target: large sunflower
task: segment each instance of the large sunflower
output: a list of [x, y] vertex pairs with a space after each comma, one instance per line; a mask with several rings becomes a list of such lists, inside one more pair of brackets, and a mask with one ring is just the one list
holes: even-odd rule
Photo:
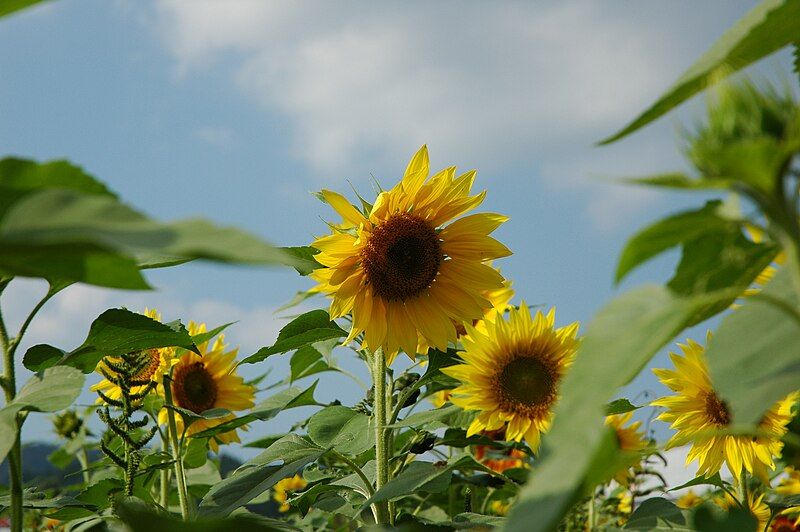
[[[215, 408], [226, 409], [231, 411], [247, 409], [254, 406], [254, 387], [244, 384], [243, 378], [236, 374], [236, 357], [238, 348], [225, 352], [224, 335], [220, 334], [209, 349], [207, 341], [197, 346], [202, 356], [187, 350], [178, 360], [173, 369], [171, 389], [174, 402], [176, 406], [198, 413]], [[236, 416], [232, 413], [222, 417], [210, 419], [200, 419], [193, 422], [186, 431], [189, 436], [231, 420]], [[240, 442], [237, 431], [233, 430], [215, 435], [209, 442], [212, 449], [218, 452], [218, 443]], [[188, 327], [190, 335], [195, 336], [206, 331], [206, 325], [190, 322]], [[166, 409], [162, 409], [159, 414], [159, 423], [166, 424], [168, 419]], [[176, 420], [179, 434], [183, 432], [183, 421], [179, 416]]]
[[689, 339], [685, 345], [679, 344], [683, 355], [669, 353], [676, 370], [653, 369], [659, 380], [677, 394], [656, 400], [651, 404], [666, 408], [657, 418], [669, 423], [677, 432], [666, 444], [667, 449], [692, 442], [692, 446], [687, 458], [687, 465], [697, 459], [699, 467], [698, 475], [710, 476], [719, 471], [724, 463], [738, 481], [743, 469], [758, 476], [765, 484], [769, 484], [767, 468], [775, 470], [774, 457], [779, 456], [783, 446], [781, 439], [791, 418], [790, 412], [798, 394], [793, 393], [775, 404], [762, 418], [758, 428], [766, 435], [755, 438], [745, 435], [731, 435], [714, 433], [731, 425], [731, 415], [725, 402], [719, 398], [711, 383], [704, 353], [704, 347]]
[[539, 311], [533, 318], [528, 308], [523, 302], [519, 309], [511, 309], [507, 319], [500, 318], [493, 322], [485, 322], [486, 331], [482, 332], [467, 324], [467, 335], [461, 339], [465, 349], [460, 355], [464, 363], [441, 369], [444, 373], [461, 381], [462, 385], [453, 390], [451, 402], [467, 410], [478, 410], [478, 414], [468, 429], [468, 436], [487, 430], [495, 430], [505, 427], [505, 437], [509, 440], [519, 441], [524, 438], [533, 451], [538, 450], [541, 434], [548, 431], [552, 420], [552, 409], [558, 397], [558, 387], [567, 369], [573, 361], [578, 344], [576, 337], [579, 326], [577, 322], [558, 329], [554, 327], [555, 313], [554, 308], [546, 315]]
[[455, 167], [450, 167], [428, 178], [429, 164], [427, 148], [423, 146], [411, 160], [401, 182], [388, 191], [381, 192], [365, 215], [338, 193], [324, 190], [322, 196], [344, 218], [341, 224], [331, 226], [333, 234], [318, 239], [311, 245], [320, 251], [314, 258], [325, 267], [310, 274], [319, 284], [316, 288], [332, 297], [329, 316], [333, 319], [352, 313], [352, 325], [347, 342], [364, 332], [362, 346], [373, 351], [382, 348], [390, 362], [401, 348], [413, 359], [420, 346], [430, 345], [443, 350], [456, 338], [456, 324], [471, 323], [492, 306], [484, 292], [503, 288], [503, 277], [486, 262], [511, 254], [507, 247], [488, 235], [508, 219], [504, 216], [490, 213], [473, 214], [444, 225], [476, 207], [483, 201], [485, 194], [469, 195], [476, 174], [473, 170], [456, 178]]
[[[174, 347], [148, 349], [140, 354], [148, 359], [148, 365], [136, 375], [135, 379], [139, 381], [153, 381], [160, 383], [163, 376], [177, 361]], [[90, 388], [92, 391], [99, 392], [111, 399], [117, 401], [121, 399], [121, 391], [118, 385], [105, 378]], [[102, 375], [109, 375], [113, 377], [115, 373], [106, 362], [119, 364], [123, 361], [117, 357], [106, 357], [98, 363], [96, 371]], [[144, 314], [154, 320], [161, 321], [161, 315], [154, 309], [145, 309]], [[130, 389], [135, 394], [142, 390], [145, 386], [135, 386]], [[97, 403], [103, 402], [102, 398], [98, 397]]]

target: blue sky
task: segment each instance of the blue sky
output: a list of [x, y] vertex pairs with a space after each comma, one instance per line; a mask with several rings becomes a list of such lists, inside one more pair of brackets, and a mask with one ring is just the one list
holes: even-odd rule
[[[102, 179], [133, 205], [162, 220], [198, 216], [246, 228], [279, 245], [304, 245], [326, 229], [322, 219], [333, 215], [308, 192], [326, 187], [349, 192], [348, 180], [363, 193], [371, 193], [371, 175], [390, 187], [421, 143], [428, 143], [434, 167], [478, 168], [477, 187], [490, 190], [482, 208], [512, 217], [496, 234], [515, 254], [499, 264], [526, 302], [558, 307], [557, 322], [586, 321], [619, 290], [611, 283], [617, 255], [627, 237], [639, 226], [668, 212], [698, 204], [704, 198], [616, 186], [608, 178], [684, 168], [675, 140], [678, 124], [697, 115], [698, 102], [607, 149], [591, 146], [641, 111], [725, 30], [748, 10], [753, 2], [720, 0], [698, 3], [688, 0], [628, 2], [331, 2], [62, 0], [32, 9], [0, 22], [0, 145], [3, 153], [39, 159], [68, 158]], [[239, 320], [226, 337], [246, 355], [273, 340], [283, 322], [273, 310], [311, 284], [291, 271], [192, 264], [148, 275], [157, 293], [136, 293], [72, 287], [51, 304], [31, 330], [27, 344], [46, 342], [70, 349], [82, 340], [92, 319], [109, 306], [158, 307], [167, 317], [216, 323]], [[27, 280], [10, 289], [3, 308], [17, 323], [42, 287]], [[358, 401], [359, 392], [342, 376], [323, 374], [319, 398]], [[676, 258], [673, 253], [638, 271], [623, 287], [667, 279]], [[254, 427], [245, 441], [287, 428], [296, 415], [287, 414], [266, 426]], [[26, 426], [25, 440], [49, 438], [48, 422], [41, 415]], [[780, 56], [759, 68], [767, 75], [788, 67], [788, 57]], [[656, 386], [648, 371], [633, 387], [634, 392]], [[287, 360], [270, 360], [277, 374], [287, 368]]]

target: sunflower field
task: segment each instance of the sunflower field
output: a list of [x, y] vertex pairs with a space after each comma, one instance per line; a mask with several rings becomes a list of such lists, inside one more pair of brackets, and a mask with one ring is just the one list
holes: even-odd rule
[[[800, 44], [800, 0], [763, 0], [736, 23], [649, 108], [599, 145], [615, 143], [700, 93], [705, 100], [704, 115], [683, 130], [680, 147], [693, 171], [622, 179], [620, 186], [698, 191], [704, 201], [635, 232], [620, 252], [615, 281], [619, 282], [641, 265], [672, 249], [681, 255], [672, 277], [662, 285], [639, 286], [610, 301], [588, 324], [568, 323], [550, 306], [531, 305], [502, 272], [502, 260], [513, 252], [493, 234], [509, 217], [481, 209], [486, 194], [477, 171], [431, 168], [427, 146], [420, 147], [393, 181], [373, 194], [322, 189], [318, 237], [291, 247], [275, 247], [248, 232], [199, 219], [161, 222], [133, 209], [95, 177], [67, 160], [0, 159], [0, 294], [19, 277], [45, 280], [50, 288], [16, 331], [0, 318], [4, 403], [0, 411], [0, 457], [8, 466], [9, 486], [0, 486], [0, 521], [12, 530], [123, 531], [377, 530], [642, 531], [800, 531]], [[47, 344], [18, 349], [39, 310], [76, 282], [114, 289], [148, 290], [147, 269], [175, 268], [194, 260], [294, 268], [307, 284], [292, 304], [316, 302], [317, 308], [294, 315], [271, 344], [243, 354], [225, 337], [230, 325], [190, 321], [191, 316], [162, 316], [157, 309], [110, 308], [86, 325], [84, 343], [70, 350]], [[56, 459], [81, 465], [67, 487], [41, 487], [23, 476], [22, 434], [29, 416], [49, 416], [60, 439]], [[223, 474], [219, 454], [250, 431], [262, 437], [277, 414], [301, 407], [308, 413], [288, 431], [248, 442], [261, 453]], [[787, 47], [794, 52], [795, 68], [782, 86], [748, 78], [737, 71]], [[652, 370], [670, 393], [646, 400], [620, 394], [662, 348], [670, 350], [670, 366]], [[358, 404], [320, 403], [314, 391], [332, 369], [349, 377], [364, 392]], [[686, 464], [696, 477], [683, 485], [670, 485], [662, 473], [666, 450], [687, 447]], [[242, 366], [257, 367], [270, 357], [290, 358], [291, 372], [272, 384], [242, 375]], [[370, 383], [335, 366], [333, 349], [367, 366]], [[36, 0], [2, 0], [0, 18], [36, 4]], [[659, 442], [648, 427], [653, 417], [669, 425], [672, 436]], [[87, 388], [97, 400], [89, 409], [74, 404]], [[15, 373], [19, 359], [32, 374], [25, 380]], [[708, 332], [689, 338], [683, 331], [698, 325]], [[296, 383], [309, 375], [317, 379], [309, 386]], [[369, 188], [367, 178], [352, 188]]]

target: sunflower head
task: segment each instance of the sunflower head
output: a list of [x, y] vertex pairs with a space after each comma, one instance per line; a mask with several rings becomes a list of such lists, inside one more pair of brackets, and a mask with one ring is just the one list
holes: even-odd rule
[[[637, 456], [650, 445], [644, 433], [641, 429], [641, 421], [631, 422], [633, 412], [626, 412], [628, 413], [607, 416], [605, 421], [607, 425], [613, 428], [617, 443], [620, 450], [631, 455]], [[631, 477], [630, 468], [626, 466], [615, 474], [614, 478], [621, 486], [626, 486], [630, 483]]]
[[689, 509], [695, 507], [699, 505], [704, 501], [703, 497], [699, 496], [691, 489], [690, 489], [678, 498], [675, 503], [679, 508], [685, 509]]
[[[496, 472], [501, 473], [514, 468], [525, 468], [529, 467], [528, 456], [525, 452], [517, 449], [506, 449], [500, 450], [487, 445], [474, 445], [473, 450], [474, 458], [488, 468]], [[501, 429], [494, 431], [484, 431], [482, 435], [496, 441], [505, 441], [505, 431]]]
[[710, 476], [719, 471], [724, 463], [738, 481], [743, 469], [758, 476], [765, 484], [769, 483], [767, 469], [775, 469], [774, 457], [779, 456], [783, 445], [781, 441], [791, 417], [791, 409], [798, 396], [795, 392], [779, 401], [762, 417], [759, 428], [766, 435], [755, 438], [745, 435], [729, 435], [716, 432], [731, 426], [732, 418], [728, 405], [715, 391], [710, 380], [703, 346], [689, 339], [686, 344], [679, 346], [683, 354], [669, 353], [675, 369], [654, 369], [655, 373], [664, 385], [670, 388], [676, 394], [653, 401], [652, 405], [666, 408], [657, 418], [671, 424], [676, 433], [667, 443], [667, 448], [691, 443], [692, 447], [687, 457], [687, 464], [697, 459], [699, 466], [698, 475]]
[[477, 410], [478, 414], [468, 429], [468, 436], [486, 430], [505, 428], [505, 437], [509, 440], [519, 441], [524, 438], [533, 451], [538, 449], [541, 434], [549, 430], [553, 407], [558, 397], [558, 387], [567, 369], [571, 364], [578, 346], [577, 334], [578, 323], [555, 329], [555, 309], [545, 315], [539, 311], [533, 317], [523, 301], [521, 308], [510, 310], [507, 320], [499, 317], [495, 322], [487, 322], [485, 333], [467, 325], [467, 335], [461, 339], [465, 349], [460, 355], [464, 363], [441, 369], [444, 373], [460, 381], [462, 385], [453, 390], [451, 402], [467, 410]]
[[[752, 492], [748, 492], [746, 501], [742, 504], [757, 521], [758, 525], [757, 530], [761, 531], [765, 529], [771, 518], [771, 511], [768, 505], [764, 500], [764, 493], [758, 495]], [[715, 504], [727, 511], [740, 507], [740, 502], [736, 500], [727, 492], [723, 492], [714, 499]]]
[[423, 146], [411, 160], [400, 183], [388, 191], [381, 192], [368, 212], [361, 212], [340, 194], [325, 189], [321, 194], [325, 201], [342, 216], [342, 223], [331, 225], [332, 234], [316, 239], [312, 246], [320, 251], [314, 258], [324, 267], [314, 271], [310, 276], [319, 283], [315, 289], [331, 297], [330, 316], [334, 319], [352, 313], [352, 325], [347, 342], [363, 334], [362, 347], [374, 351], [381, 349], [390, 360], [402, 349], [412, 358], [429, 345], [445, 351], [448, 343], [456, 340], [456, 326], [482, 318], [493, 305], [486, 293], [504, 288], [502, 276], [487, 263], [493, 259], [510, 255], [510, 250], [489, 235], [508, 218], [497, 214], [475, 214], [458, 218], [482, 203], [485, 193], [469, 195], [476, 172], [469, 172], [457, 177], [453, 166], [429, 177], [429, 162], [427, 148]]
[[[169, 373], [171, 367], [178, 363], [175, 354], [175, 348], [171, 347], [149, 349], [142, 351], [139, 356], [146, 359], [143, 363], [143, 368], [134, 378], [138, 381], [154, 381], [160, 383], [164, 374]], [[108, 377], [116, 374], [110, 365], [121, 364], [122, 359], [118, 357], [105, 357], [98, 363], [96, 371], [104, 377], [101, 381], [89, 388], [93, 391], [98, 391], [114, 400], [121, 400], [121, 391], [118, 385], [110, 381]], [[156, 321], [161, 321], [161, 316], [156, 309], [146, 309], [143, 314]], [[130, 389], [134, 394], [143, 390], [145, 386], [135, 386]], [[97, 398], [97, 404], [103, 402], [102, 398]]]
[[[176, 406], [198, 413], [214, 408], [225, 409], [233, 411], [254, 407], [254, 387], [245, 384], [243, 378], [236, 374], [236, 356], [239, 349], [227, 350], [224, 341], [224, 335], [220, 334], [209, 348], [209, 340], [197, 346], [200, 355], [190, 351], [184, 352], [177, 361], [172, 371], [171, 390], [174, 402]], [[188, 437], [231, 420], [236, 416], [232, 413], [218, 418], [197, 420], [190, 425], [187, 431]], [[209, 443], [214, 452], [218, 451], [218, 442], [224, 443], [239, 442], [237, 430], [233, 430], [215, 435]], [[192, 337], [206, 331], [206, 325], [190, 322], [188, 329]], [[167, 412], [163, 408], [159, 414], [159, 422], [163, 424], [167, 423]], [[179, 434], [183, 432], [183, 421], [180, 417], [177, 421]], [[163, 394], [163, 388], [158, 391]], [[246, 431], [246, 426], [241, 427]]]

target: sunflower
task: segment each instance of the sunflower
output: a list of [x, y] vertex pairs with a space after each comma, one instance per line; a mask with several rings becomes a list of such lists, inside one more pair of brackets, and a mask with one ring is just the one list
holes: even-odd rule
[[501, 500], [495, 500], [490, 503], [489, 508], [492, 513], [497, 516], [506, 516], [511, 507], [512, 502], [505, 502]]
[[[176, 406], [198, 413], [214, 408], [219, 408], [233, 411], [247, 409], [254, 406], [254, 387], [244, 384], [243, 378], [236, 374], [236, 357], [238, 348], [225, 352], [224, 335], [220, 334], [209, 350], [208, 341], [196, 346], [202, 356], [187, 350], [178, 360], [173, 369], [171, 388], [173, 399]], [[194, 420], [186, 432], [189, 436], [234, 419], [235, 415], [231, 413], [218, 418]], [[209, 442], [213, 451], [218, 452], [218, 442], [223, 443], [240, 442], [236, 428], [228, 432], [217, 434]], [[194, 336], [206, 332], [206, 325], [190, 322], [188, 327], [190, 335]], [[159, 414], [159, 422], [166, 425], [168, 418], [167, 411], [163, 408]], [[183, 421], [179, 416], [176, 420], [179, 434], [183, 432]], [[159, 391], [163, 394], [163, 387]]]
[[756, 438], [745, 435], [724, 435], [714, 433], [731, 425], [731, 415], [727, 405], [716, 393], [711, 383], [702, 345], [690, 340], [684, 345], [678, 344], [684, 354], [669, 353], [676, 370], [653, 369], [659, 380], [677, 394], [656, 400], [652, 405], [666, 408], [657, 418], [669, 423], [678, 432], [667, 442], [666, 449], [679, 446], [691, 442], [692, 446], [686, 461], [687, 465], [698, 459], [698, 475], [710, 476], [719, 471], [724, 462], [738, 482], [743, 469], [758, 476], [765, 484], [769, 484], [767, 468], [775, 469], [774, 457], [779, 456], [783, 445], [781, 439], [791, 418], [790, 410], [798, 395], [794, 393], [779, 401], [764, 415], [759, 425], [759, 430], [767, 435]]
[[[776, 266], [768, 265], [759, 273], [754, 282], [757, 286], [763, 286], [769, 282], [774, 276], [777, 270]], [[751, 224], [746, 224], [745, 230], [752, 241], [757, 244], [761, 243], [765, 240], [765, 236], [763, 230], [756, 226]], [[783, 265], [786, 260], [786, 256], [784, 252], [780, 251], [773, 261], [777, 266]], [[759, 292], [760, 288], [752, 288], [745, 291], [745, 295], [753, 295]]]
[[279, 511], [282, 513], [288, 512], [291, 507], [288, 503], [288, 492], [304, 489], [307, 485], [307, 481], [298, 474], [293, 475], [295, 476], [285, 478], [277, 482], [273, 487], [273, 499], [280, 504]]
[[320, 251], [314, 258], [325, 267], [313, 271], [311, 277], [319, 283], [317, 289], [331, 297], [330, 314], [332, 320], [352, 313], [352, 324], [347, 342], [364, 333], [362, 347], [373, 351], [382, 348], [390, 364], [400, 348], [413, 359], [423, 344], [446, 350], [449, 342], [456, 340], [456, 324], [471, 323], [493, 306], [483, 293], [503, 288], [503, 277], [487, 262], [511, 254], [507, 247], [488, 235], [506, 221], [508, 217], [490, 213], [473, 214], [444, 225], [478, 206], [484, 200], [485, 192], [471, 196], [470, 191], [476, 174], [474, 170], [455, 178], [455, 167], [450, 167], [428, 178], [429, 164], [427, 148], [423, 146], [411, 160], [401, 182], [390, 190], [381, 192], [365, 214], [361, 212], [338, 193], [323, 189], [322, 196], [343, 218], [342, 223], [331, 225], [333, 234], [316, 239], [312, 246]]
[[799, 521], [785, 515], [778, 515], [771, 523], [769, 528], [770, 532], [800, 532], [800, 523]]
[[[148, 358], [148, 364], [135, 376], [135, 380], [142, 381], [154, 381], [160, 383], [164, 374], [168, 373], [171, 367], [176, 364], [175, 350], [172, 346], [163, 348], [155, 348], [142, 351], [141, 355]], [[121, 389], [106, 377], [98, 383], [90, 387], [91, 391], [99, 392], [111, 399], [119, 401], [121, 397]], [[123, 361], [117, 357], [106, 357], [97, 364], [96, 371], [102, 375], [115, 375], [113, 371], [106, 362], [117, 365]], [[154, 309], [146, 309], [143, 314], [151, 319], [161, 322], [161, 315]], [[133, 386], [130, 391], [134, 394], [142, 390], [145, 386]], [[101, 404], [104, 400], [98, 396], [96, 402]]]
[[782, 478], [779, 484], [775, 489], [776, 492], [785, 495], [800, 495], [800, 471], [790, 466], [785, 468], [786, 476]]
[[[488, 468], [498, 473], [503, 473], [507, 470], [515, 468], [525, 468], [529, 467], [528, 456], [525, 452], [517, 449], [496, 449], [488, 445], [477, 445], [473, 446], [474, 459]], [[482, 435], [490, 439], [497, 441], [505, 441], [505, 431], [502, 429], [492, 431], [483, 431]]]
[[698, 495], [690, 488], [688, 491], [677, 499], [675, 503], [679, 508], [685, 509], [689, 509], [698, 506], [705, 500]]
[[449, 402], [452, 395], [452, 390], [448, 389], [440, 390], [434, 393], [430, 396], [430, 400], [433, 404], [435, 408], [439, 408], [443, 406], [448, 402]]
[[[606, 416], [606, 425], [610, 426], [614, 429], [617, 442], [620, 450], [627, 453], [634, 454], [638, 454], [648, 447], [649, 443], [641, 429], [641, 421], [630, 423], [633, 412], [626, 412], [628, 413]], [[625, 467], [615, 474], [614, 478], [621, 486], [627, 486], [630, 482], [631, 476], [629, 467]]]
[[494, 322], [487, 322], [485, 333], [467, 324], [467, 335], [461, 338], [465, 351], [460, 354], [464, 363], [441, 369], [444, 373], [460, 381], [462, 385], [453, 390], [451, 402], [467, 410], [480, 411], [466, 432], [468, 436], [487, 430], [505, 429], [505, 437], [510, 441], [519, 441], [524, 438], [534, 452], [538, 449], [541, 434], [548, 431], [552, 420], [552, 409], [558, 397], [558, 387], [567, 369], [573, 361], [578, 345], [576, 337], [579, 326], [577, 322], [558, 329], [554, 326], [555, 308], [545, 315], [539, 310], [533, 318], [524, 301], [519, 309], [511, 309], [507, 320], [501, 317]]
[[[748, 492], [746, 501], [746, 508], [750, 513], [758, 522], [757, 531], [763, 531], [771, 519], [771, 511], [768, 505], [764, 500], [764, 494], [757, 495], [752, 492]], [[724, 493], [715, 498], [714, 502], [719, 506], [727, 511], [740, 506], [740, 503], [736, 500], [727, 492], [722, 492]]]

